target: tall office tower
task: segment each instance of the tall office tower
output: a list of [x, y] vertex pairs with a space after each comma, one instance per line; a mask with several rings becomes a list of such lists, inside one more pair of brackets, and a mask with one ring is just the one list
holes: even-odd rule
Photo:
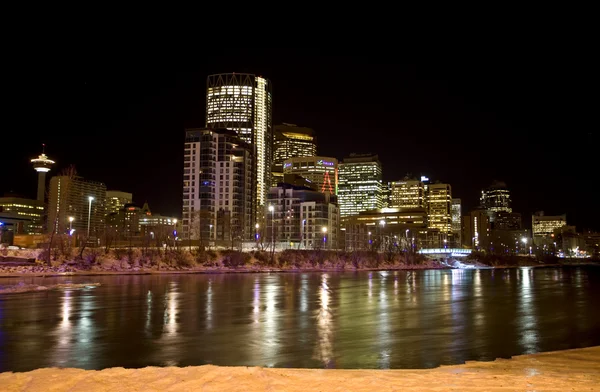
[[344, 158], [343, 162], [339, 164], [339, 176], [338, 199], [340, 210], [340, 217], [344, 217], [356, 215], [360, 212], [382, 208], [382, 167], [377, 155], [365, 154], [351, 154], [349, 158]]
[[492, 213], [505, 212], [512, 213], [510, 193], [505, 183], [496, 181], [489, 187], [483, 190], [480, 199], [481, 206]]
[[451, 186], [448, 184], [439, 184], [437, 183], [428, 185], [428, 195], [427, 199], [429, 228], [437, 229], [442, 233], [447, 234], [452, 232], [452, 218], [451, 207], [452, 203]]
[[283, 182], [283, 164], [286, 159], [298, 157], [316, 156], [316, 140], [314, 131], [310, 128], [300, 127], [294, 124], [283, 123], [274, 127], [273, 161], [272, 168], [272, 186], [276, 187], [279, 183]]
[[111, 213], [117, 213], [127, 204], [132, 203], [132, 193], [124, 192], [116, 190], [107, 190], [106, 195], [105, 212], [107, 215]]
[[315, 132], [310, 128], [304, 127], [300, 127], [294, 124], [283, 123], [274, 127], [275, 134], [274, 141], [274, 154], [273, 163], [282, 165], [285, 160], [289, 158], [315, 156], [317, 155]]
[[329, 157], [313, 156], [311, 157], [298, 157], [285, 160], [283, 166], [284, 176], [287, 174], [295, 174], [303, 177], [311, 183], [313, 188], [324, 193], [334, 194], [337, 195], [338, 191], [338, 163], [337, 159]]
[[273, 135], [272, 122], [272, 97], [270, 81], [261, 77], [250, 74], [232, 74], [218, 74], [208, 76], [207, 85], [206, 127], [214, 129], [226, 129], [235, 131], [241, 140], [253, 146], [255, 150], [254, 154], [256, 178], [256, 208], [265, 205], [271, 181]]
[[44, 202], [45, 198], [46, 175], [51, 169], [51, 167], [55, 162], [51, 160], [46, 156], [45, 151], [45, 145], [43, 145], [43, 153], [36, 158], [31, 159], [31, 164], [32, 162], [35, 171], [38, 172], [38, 177], [37, 200], [43, 202]]
[[454, 235], [455, 247], [460, 248], [462, 245], [462, 213], [461, 198], [453, 198], [451, 207], [452, 225], [452, 231]]
[[308, 188], [285, 183], [270, 189], [268, 202], [269, 206], [266, 212], [266, 223], [263, 242], [268, 243], [278, 243], [282, 246], [304, 249], [322, 248], [336, 250], [339, 246], [339, 208], [336, 201], [336, 196], [321, 192]]
[[230, 241], [235, 240], [252, 239], [256, 217], [255, 202], [255, 171], [254, 148], [239, 137], [235, 131], [223, 129], [219, 130], [196, 128], [186, 130], [184, 157], [182, 239], [189, 239]]
[[422, 181], [405, 178], [404, 180], [392, 182], [390, 184], [390, 208], [425, 208], [426, 204], [425, 193], [425, 185]]
[[463, 217], [462, 234], [462, 241], [465, 246], [469, 246], [473, 249], [486, 249], [490, 246], [491, 224], [489, 216], [486, 210], [481, 208], [472, 210], [470, 214]]
[[390, 201], [391, 197], [391, 183], [389, 182], [386, 182], [382, 183], [382, 208], [386, 208], [390, 207], [391, 203]]
[[[51, 178], [48, 208], [48, 218], [47, 229], [50, 233], [56, 226], [56, 233], [63, 234], [69, 229], [75, 229], [74, 234], [83, 238], [100, 236], [104, 228], [106, 187], [104, 183], [86, 180], [81, 177], [56, 176]], [[71, 223], [69, 218], [73, 218]]]
[[533, 241], [536, 246], [548, 245], [553, 242], [552, 238], [555, 230], [567, 225], [566, 214], [555, 216], [546, 215], [542, 210], [532, 215], [532, 229]]

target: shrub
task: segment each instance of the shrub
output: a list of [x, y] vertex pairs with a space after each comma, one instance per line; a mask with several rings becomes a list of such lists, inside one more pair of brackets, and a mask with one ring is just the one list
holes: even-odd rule
[[251, 257], [248, 253], [245, 253], [237, 251], [224, 251], [222, 262], [225, 267], [229, 267], [236, 268], [244, 265], [250, 261]]

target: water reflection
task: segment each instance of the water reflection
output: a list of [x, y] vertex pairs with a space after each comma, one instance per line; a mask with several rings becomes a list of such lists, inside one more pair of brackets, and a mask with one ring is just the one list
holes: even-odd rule
[[316, 319], [317, 323], [317, 331], [318, 337], [315, 357], [327, 367], [333, 367], [332, 360], [333, 354], [332, 339], [333, 341], [332, 316], [330, 308], [330, 289], [328, 285], [328, 274], [323, 274], [321, 278], [321, 283], [319, 291], [319, 303], [320, 307], [317, 311], [317, 315]]
[[[600, 345], [600, 312], [596, 311], [600, 290], [600, 269], [589, 267], [576, 269], [533, 269], [446, 271], [211, 275], [116, 277], [93, 277], [102, 285], [92, 290], [50, 291], [0, 297], [0, 371], [23, 371], [52, 366], [100, 369], [109, 367], [182, 366], [203, 365], [248, 366], [370, 368], [431, 367], [471, 360], [488, 360], [531, 352]], [[32, 279], [33, 283], [45, 284], [90, 282], [86, 277]]]
[[519, 342], [523, 348], [523, 353], [533, 353], [537, 352], [538, 334], [537, 328], [536, 311], [533, 305], [535, 292], [532, 287], [533, 283], [532, 279], [533, 269], [529, 268], [522, 268], [517, 271], [517, 277], [520, 284], [519, 307], [519, 316], [520, 314], [519, 327], [520, 337]]

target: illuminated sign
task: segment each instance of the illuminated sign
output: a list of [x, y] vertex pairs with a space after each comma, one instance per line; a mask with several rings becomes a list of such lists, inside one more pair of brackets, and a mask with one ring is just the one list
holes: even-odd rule
[[421, 182], [428, 182], [429, 180], [429, 178], [425, 176], [421, 176]]
[[285, 168], [283, 169], [288, 168], [292, 166], [292, 163], [285, 163], [283, 167]]
[[317, 161], [318, 166], [319, 165], [328, 166], [334, 166], [334, 162], [324, 161], [325, 160], [321, 160]]

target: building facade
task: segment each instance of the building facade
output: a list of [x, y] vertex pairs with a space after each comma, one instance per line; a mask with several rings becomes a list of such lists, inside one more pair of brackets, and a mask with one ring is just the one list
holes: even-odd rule
[[304, 127], [300, 127], [294, 124], [283, 123], [274, 127], [274, 134], [273, 163], [276, 165], [283, 165], [284, 161], [291, 158], [300, 157], [317, 156], [317, 150], [315, 132], [310, 128]]
[[462, 203], [460, 198], [453, 198], [451, 207], [452, 225], [453, 238], [454, 242], [453, 247], [458, 248], [462, 247]]
[[44, 203], [43, 200], [35, 200], [14, 196], [0, 197], [0, 221], [4, 227], [4, 230], [10, 230], [14, 235], [25, 234], [30, 235], [43, 234]]
[[363, 155], [353, 154], [349, 157], [344, 159], [339, 165], [339, 175], [338, 198], [340, 210], [340, 214], [342, 218], [355, 215], [361, 212], [371, 210], [382, 208], [382, 167], [377, 155]]
[[392, 182], [390, 184], [390, 202], [389, 206], [392, 208], [426, 208], [426, 203], [425, 184], [421, 181], [417, 180], [403, 179], [405, 180]]
[[348, 217], [345, 223], [345, 247], [347, 251], [364, 250], [376, 250], [383, 251], [390, 248], [390, 246], [403, 248], [412, 246], [427, 247], [426, 242], [432, 239], [432, 234], [427, 227], [427, 211], [423, 208], [383, 208], [374, 210], [362, 212], [355, 216]]
[[486, 250], [489, 248], [492, 228], [490, 218], [486, 210], [481, 208], [472, 210], [470, 214], [463, 217], [463, 225], [462, 244], [471, 248], [471, 249]]
[[543, 211], [535, 213], [532, 217], [532, 231], [533, 241], [536, 246], [547, 246], [554, 243], [552, 237], [556, 229], [559, 229], [567, 225], [566, 214], [555, 216], [551, 216], [545, 215]]
[[48, 216], [47, 231], [51, 232], [55, 229], [57, 234], [64, 234], [71, 229], [75, 229], [74, 234], [81, 238], [91, 237], [98, 238], [104, 230], [105, 218], [106, 187], [104, 183], [86, 180], [78, 176], [56, 176], [51, 178], [48, 208]]
[[[483, 190], [480, 199], [481, 208], [482, 207], [492, 213], [505, 212], [510, 213], [512, 212], [511, 203], [510, 192], [505, 183], [503, 182], [494, 182], [491, 186]], [[494, 215], [491, 215], [493, 220]]]
[[254, 148], [239, 138], [236, 132], [224, 129], [218, 130], [197, 128], [186, 130], [184, 154], [182, 238], [204, 241], [230, 241], [236, 239], [252, 239], [256, 217], [255, 202], [255, 173]]
[[452, 199], [451, 186], [448, 184], [437, 183], [428, 185], [427, 200], [428, 218], [429, 228], [436, 229], [441, 233], [446, 234], [452, 233]]
[[312, 183], [314, 188], [322, 192], [337, 195], [338, 193], [338, 162], [336, 158], [317, 156], [310, 157], [301, 157], [291, 158], [284, 161], [283, 169], [284, 175], [289, 174], [295, 174], [303, 177]]
[[268, 206], [265, 212], [267, 226], [263, 233], [262, 243], [281, 243], [290, 244], [290, 248], [305, 249], [324, 249], [335, 250], [339, 248], [340, 217], [335, 195], [321, 192], [308, 188], [285, 184], [276, 187], [272, 187], [269, 193]]
[[272, 158], [273, 154], [272, 101], [271, 84], [269, 80], [250, 74], [230, 73], [232, 74], [218, 74], [208, 76], [207, 85], [206, 127], [214, 129], [226, 129], [235, 131], [240, 139], [253, 147], [255, 180], [256, 208], [264, 206], [271, 183]]
[[127, 204], [132, 204], [132, 193], [124, 192], [116, 190], [107, 190], [106, 193], [105, 211], [107, 215], [114, 212], [118, 212]]

